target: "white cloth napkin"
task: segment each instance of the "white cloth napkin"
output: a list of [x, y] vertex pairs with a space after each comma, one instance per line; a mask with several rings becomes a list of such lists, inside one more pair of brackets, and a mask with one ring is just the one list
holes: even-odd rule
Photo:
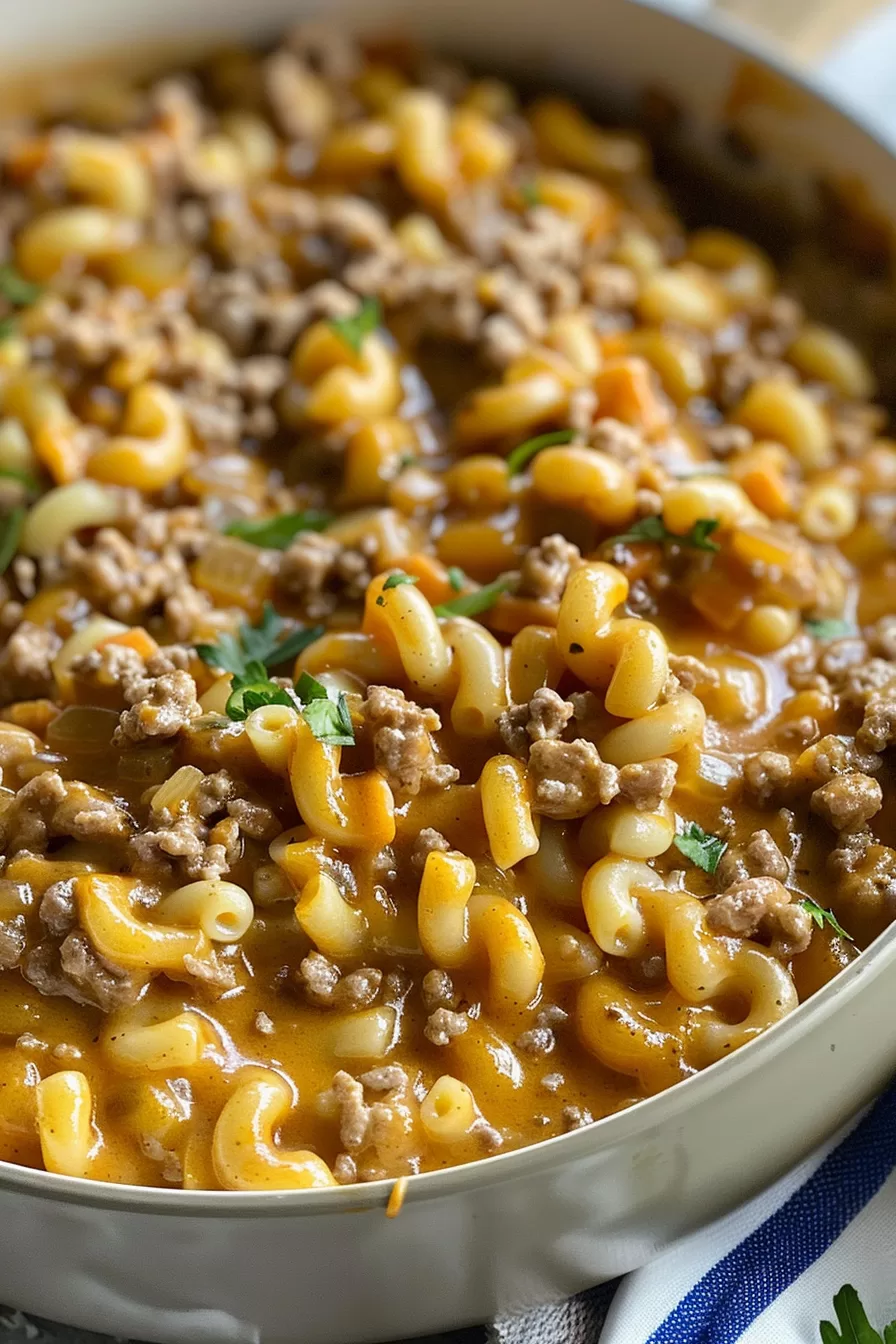
[[[499, 1321], [492, 1328], [494, 1344], [689, 1344], [818, 1344], [820, 1320], [835, 1320], [832, 1299], [846, 1283], [855, 1287], [880, 1338], [896, 1313], [896, 1088], [895, 1084], [861, 1118], [797, 1169], [751, 1203], [684, 1240], [642, 1270], [627, 1276], [609, 1303], [606, 1286], [523, 1318]], [[844, 1344], [870, 1344], [879, 1337], [847, 1334]], [[782, 1123], [786, 1123], [786, 1101], [782, 1098]]]

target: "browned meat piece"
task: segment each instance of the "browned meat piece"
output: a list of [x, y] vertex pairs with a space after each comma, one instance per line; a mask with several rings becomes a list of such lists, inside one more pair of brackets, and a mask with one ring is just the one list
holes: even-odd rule
[[790, 758], [782, 753], [767, 751], [762, 751], [747, 758], [744, 762], [743, 770], [745, 783], [760, 804], [768, 803], [774, 795], [784, 789], [792, 778], [792, 764]]
[[133, 702], [122, 714], [113, 739], [118, 746], [142, 742], [152, 739], [174, 737], [201, 714], [193, 678], [185, 671], [174, 671], [158, 677], [149, 678], [128, 689], [127, 698]]
[[542, 740], [559, 738], [574, 713], [574, 706], [569, 702], [564, 700], [553, 690], [547, 687], [540, 687], [528, 703], [513, 705], [499, 717], [498, 728], [504, 744], [511, 753], [523, 759], [528, 755], [531, 743]]
[[431, 1013], [424, 1028], [424, 1034], [427, 1040], [438, 1046], [447, 1046], [453, 1038], [466, 1032], [469, 1026], [469, 1019], [466, 1014], [457, 1012], [445, 1007], [438, 1007]]
[[421, 985], [421, 994], [424, 1008], [430, 1013], [441, 1007], [446, 1008], [455, 1008], [457, 1003], [457, 997], [451, 977], [446, 971], [439, 969], [432, 969], [424, 975]]
[[609, 803], [619, 792], [619, 770], [602, 760], [596, 747], [586, 739], [579, 738], [570, 743], [546, 739], [532, 744], [529, 759], [529, 772], [534, 788], [533, 811], [558, 819], [570, 819], [585, 816], [597, 806]]
[[633, 803], [638, 810], [656, 810], [662, 802], [669, 798], [674, 790], [677, 773], [677, 763], [667, 758], [659, 758], [632, 764], [620, 768], [618, 776], [619, 794]]
[[17, 699], [31, 699], [49, 695], [53, 685], [52, 661], [62, 645], [62, 639], [52, 630], [26, 620], [19, 625], [11, 635], [0, 655], [0, 703], [4, 704]]
[[377, 999], [384, 974], [379, 968], [363, 967], [343, 975], [339, 968], [320, 953], [315, 951], [307, 955], [301, 962], [298, 974], [309, 1000], [320, 1007], [332, 1007], [346, 1011], [355, 1011], [369, 1006]]
[[856, 831], [881, 809], [883, 796], [880, 784], [868, 775], [856, 772], [838, 775], [814, 791], [811, 797], [811, 809], [838, 831]]
[[421, 871], [425, 866], [426, 860], [431, 851], [446, 852], [452, 847], [441, 833], [433, 828], [427, 827], [422, 829], [416, 838], [411, 852], [410, 865], [416, 871]]
[[753, 835], [745, 845], [729, 848], [723, 856], [717, 871], [719, 880], [728, 885], [750, 877], [770, 877], [785, 883], [789, 875], [790, 865], [771, 835], [767, 830], [760, 830]]
[[813, 924], [810, 914], [802, 906], [792, 905], [792, 893], [773, 877], [752, 877], [735, 883], [723, 893], [707, 901], [707, 924], [714, 932], [741, 938], [751, 938], [760, 934], [771, 938], [771, 952], [785, 961], [807, 948], [811, 939]]
[[422, 708], [412, 701], [407, 700], [402, 692], [386, 686], [371, 685], [361, 708], [372, 741], [375, 767], [384, 775], [396, 796], [411, 797], [426, 788], [447, 786], [459, 778], [459, 772], [455, 767], [439, 763], [431, 734], [442, 726], [435, 710]]
[[51, 941], [41, 942], [25, 955], [21, 970], [24, 978], [44, 995], [69, 997], [76, 1003], [96, 1006], [106, 1013], [135, 1002], [143, 983], [138, 976], [106, 961], [95, 952], [84, 933], [75, 930], [67, 936], [61, 945]]
[[571, 570], [581, 562], [581, 554], [578, 548], [559, 534], [553, 534], [543, 538], [537, 545], [529, 549], [523, 559], [520, 572], [520, 583], [518, 591], [520, 595], [551, 603], [559, 602], [567, 583]]
[[131, 833], [132, 823], [124, 809], [103, 791], [77, 781], [63, 781], [57, 771], [47, 770], [27, 782], [8, 803], [0, 818], [0, 841], [8, 855], [24, 850], [42, 853], [51, 837], [69, 837], [82, 840], [122, 839]]

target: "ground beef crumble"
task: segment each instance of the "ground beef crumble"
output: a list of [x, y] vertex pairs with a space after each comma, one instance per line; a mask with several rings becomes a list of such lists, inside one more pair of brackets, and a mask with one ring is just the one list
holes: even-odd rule
[[365, 728], [370, 735], [376, 768], [381, 771], [397, 797], [413, 797], [423, 789], [444, 787], [459, 779], [459, 772], [455, 767], [439, 762], [431, 734], [442, 726], [435, 710], [422, 708], [412, 701], [407, 700], [401, 691], [385, 686], [371, 685], [361, 707]]
[[778, 880], [772, 877], [751, 877], [736, 882], [720, 895], [708, 900], [706, 907], [707, 924], [715, 932], [741, 938], [751, 938], [757, 935], [769, 938], [772, 954], [786, 961], [808, 948], [814, 923], [809, 912], [799, 904], [794, 904], [791, 892]]

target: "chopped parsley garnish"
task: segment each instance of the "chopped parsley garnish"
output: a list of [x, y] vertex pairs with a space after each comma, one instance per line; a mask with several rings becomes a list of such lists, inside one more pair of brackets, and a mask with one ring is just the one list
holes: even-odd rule
[[378, 299], [369, 296], [364, 298], [356, 313], [347, 318], [334, 318], [329, 321], [329, 326], [344, 342], [354, 354], [360, 355], [365, 337], [375, 331], [380, 325], [382, 318], [382, 311]]
[[417, 455], [411, 452], [405, 452], [398, 458], [398, 471], [402, 472], [413, 465], [417, 463], [418, 459]]
[[572, 429], [564, 429], [544, 433], [529, 439], [511, 451], [506, 460], [508, 472], [511, 476], [517, 474], [541, 451], [549, 447], [562, 445], [570, 443], [576, 437], [576, 431]]
[[[405, 584], [416, 585], [419, 581], [417, 576], [410, 575], [402, 571], [398, 571], [389, 575], [383, 584], [383, 590], [389, 590]], [[381, 606], [385, 606], [385, 600], [381, 593], [376, 599], [376, 605]]]
[[18, 550], [27, 510], [22, 506], [18, 506], [10, 511], [7, 515], [0, 520], [0, 575], [6, 571]]
[[453, 591], [460, 592], [468, 580], [462, 569], [456, 566], [448, 567], [447, 574], [449, 584]]
[[885, 1326], [882, 1335], [871, 1326], [856, 1289], [851, 1284], [843, 1285], [832, 1301], [837, 1319], [836, 1326], [827, 1320], [821, 1321], [819, 1327], [822, 1344], [896, 1344], [896, 1320]]
[[265, 603], [259, 625], [241, 624], [236, 634], [228, 632], [221, 634], [216, 644], [198, 644], [195, 649], [205, 663], [244, 681], [265, 682], [267, 670], [292, 660], [324, 632], [322, 626], [298, 629], [281, 639], [286, 623], [270, 603]]
[[15, 320], [12, 316], [8, 316], [0, 320], [0, 343], [6, 340], [16, 333], [16, 324]]
[[855, 633], [854, 627], [844, 619], [806, 619], [804, 623], [807, 630], [816, 638], [822, 640], [833, 640]]
[[240, 721], [245, 720], [254, 709], [273, 704], [282, 704], [298, 709], [295, 697], [288, 688], [279, 686], [266, 677], [264, 664], [253, 662], [248, 665], [246, 677], [234, 675], [230, 694], [225, 707], [226, 713], [231, 720]]
[[281, 550], [286, 549], [297, 535], [305, 531], [322, 531], [333, 521], [334, 515], [326, 510], [309, 509], [298, 512], [283, 514], [260, 520], [243, 519], [232, 522], [224, 529], [225, 535], [237, 537], [258, 547]]
[[511, 586], [511, 580], [500, 578], [468, 594], [463, 595], [435, 607], [435, 613], [438, 617], [447, 618], [455, 616], [474, 616], [490, 609]]
[[296, 684], [296, 694], [302, 705], [302, 714], [315, 737], [328, 745], [355, 745], [354, 730], [345, 695], [340, 691], [335, 699], [331, 698], [325, 686], [307, 672], [303, 672]]
[[720, 548], [719, 544], [711, 539], [711, 534], [719, 527], [719, 520], [714, 518], [698, 519], [686, 534], [680, 534], [670, 531], [659, 516], [649, 516], [638, 521], [626, 532], [609, 538], [605, 544], [637, 542], [675, 543], [682, 546], [709, 552], [718, 552]]
[[529, 180], [520, 184], [519, 190], [522, 198], [525, 204], [528, 208], [533, 208], [541, 204], [541, 197], [537, 185], [534, 181]]
[[42, 287], [28, 280], [10, 263], [0, 265], [0, 293], [9, 303], [18, 308], [27, 307], [33, 304], [40, 296], [42, 292]]
[[826, 923], [833, 929], [836, 934], [851, 942], [852, 938], [840, 924], [831, 910], [823, 907], [810, 897], [802, 898], [801, 904], [808, 912], [815, 923], [819, 928], [823, 928]]
[[398, 571], [389, 574], [383, 584], [383, 590], [393, 589], [404, 584], [416, 585], [419, 581], [418, 577], [407, 573], [403, 571]]
[[674, 844], [684, 856], [688, 858], [698, 867], [711, 875], [715, 872], [724, 853], [728, 847], [726, 841], [704, 830], [696, 822], [690, 822], [682, 832], [674, 837]]

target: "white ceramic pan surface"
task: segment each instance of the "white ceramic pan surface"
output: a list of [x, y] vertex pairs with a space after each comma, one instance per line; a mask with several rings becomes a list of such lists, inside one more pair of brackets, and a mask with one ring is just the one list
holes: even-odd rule
[[[0, 1302], [82, 1327], [167, 1344], [358, 1344], [454, 1327], [575, 1291], [640, 1265], [673, 1239], [748, 1197], [788, 1169], [872, 1097], [896, 1067], [896, 1036], [891, 1030], [896, 939], [891, 931], [805, 1006], [733, 1057], [630, 1110], [532, 1148], [412, 1179], [401, 1216], [385, 1218], [389, 1182], [319, 1191], [256, 1195], [107, 1186], [0, 1164]], [[550, 0], [549, 4], [502, 0], [365, 0], [359, 22], [368, 29], [398, 22], [432, 46], [471, 57], [483, 67], [520, 73], [546, 87], [563, 83], [586, 101], [600, 90], [630, 100], [648, 85], [660, 86], [675, 98], [706, 142], [717, 140], [723, 106], [746, 50], [712, 32], [627, 0]], [[88, 56], [103, 48], [140, 48], [233, 32], [266, 36], [306, 12], [301, 0], [33, 0], [17, 6], [5, 0], [0, 71], [12, 73]], [[777, 74], [795, 92], [789, 107], [757, 107], [756, 116], [792, 191], [804, 170], [871, 183], [878, 207], [896, 220], [896, 163], [888, 151], [844, 112], [780, 68]], [[327, 14], [349, 12], [331, 1]]]

